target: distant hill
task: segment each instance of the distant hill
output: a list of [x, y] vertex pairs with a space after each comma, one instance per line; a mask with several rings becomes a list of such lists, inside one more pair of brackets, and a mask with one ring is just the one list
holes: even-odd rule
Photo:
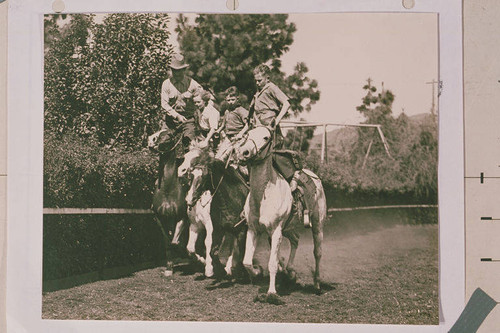
[[[358, 136], [357, 131], [357, 127], [342, 127], [337, 129], [327, 132], [327, 137], [328, 153], [331, 154], [333, 153], [337, 155], [342, 153], [347, 154], [352, 150]], [[420, 125], [429, 120], [433, 116], [429, 113], [423, 113], [408, 117], [411, 122], [416, 125]], [[321, 150], [322, 140], [322, 134], [314, 135], [310, 142], [310, 146], [309, 150], [315, 151], [319, 154]], [[373, 129], [374, 135], [378, 136], [375, 129]]]

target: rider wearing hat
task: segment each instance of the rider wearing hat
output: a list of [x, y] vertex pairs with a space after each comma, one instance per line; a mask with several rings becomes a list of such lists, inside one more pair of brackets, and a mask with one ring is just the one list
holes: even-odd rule
[[161, 106], [166, 112], [165, 124], [169, 127], [181, 126], [181, 128], [185, 144], [187, 144], [196, 138], [196, 129], [195, 118], [196, 106], [193, 100], [193, 96], [200, 94], [203, 89], [200, 84], [186, 74], [188, 65], [184, 61], [183, 57], [179, 54], [174, 54], [169, 65], [172, 76], [163, 82], [161, 92]]

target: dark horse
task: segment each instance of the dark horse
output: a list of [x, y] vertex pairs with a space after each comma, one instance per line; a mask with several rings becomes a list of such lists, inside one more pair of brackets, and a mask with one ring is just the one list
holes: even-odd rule
[[208, 150], [194, 147], [185, 157], [183, 168], [185, 172], [189, 169], [193, 178], [191, 185], [186, 197], [186, 201], [189, 206], [194, 205], [205, 191], [210, 191], [212, 198], [210, 212], [213, 227], [212, 236], [212, 243], [210, 253], [216, 275], [224, 274], [219, 257], [219, 252], [225, 235], [233, 240], [230, 244], [230, 250], [231, 254], [227, 261], [225, 271], [229, 275], [233, 275], [233, 268], [243, 270], [242, 262], [247, 230], [247, 226], [241, 215], [249, 190], [244, 179], [235, 168], [220, 160], [214, 158]]
[[184, 229], [184, 222], [187, 221], [186, 213], [187, 211], [185, 199], [187, 189], [181, 182], [177, 175], [177, 169], [179, 164], [176, 157], [176, 151], [182, 143], [182, 136], [173, 130], [167, 129], [159, 132], [151, 136], [149, 140], [149, 148], [157, 147], [159, 154], [159, 175], [153, 196], [152, 209], [155, 215], [155, 220], [158, 224], [161, 230], [165, 242], [166, 258], [166, 266], [165, 275], [170, 276], [173, 272], [173, 257], [172, 253], [173, 247], [179, 244], [181, 234]]

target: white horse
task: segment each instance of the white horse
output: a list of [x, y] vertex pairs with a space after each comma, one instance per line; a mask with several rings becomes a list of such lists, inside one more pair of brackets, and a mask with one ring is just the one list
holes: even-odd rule
[[[253, 258], [256, 247], [258, 231], [263, 227], [267, 232], [271, 241], [271, 247], [268, 265], [270, 280], [267, 296], [276, 296], [276, 276], [279, 266], [279, 250], [283, 234], [290, 239], [291, 250], [287, 266], [287, 271], [292, 265], [298, 243], [298, 233], [295, 240], [286, 234], [287, 221], [291, 221], [292, 206], [293, 200], [290, 185], [274, 168], [272, 160], [272, 133], [267, 127], [261, 126], [249, 131], [246, 141], [235, 151], [240, 161], [248, 163], [250, 178], [250, 191], [245, 204], [244, 213], [248, 223], [248, 227], [245, 252], [243, 263], [252, 276], [259, 272], [253, 265]], [[314, 255], [316, 263], [316, 269], [314, 275], [314, 287], [319, 293], [320, 287], [320, 272], [321, 246], [323, 235], [323, 225], [326, 218], [326, 200], [321, 182], [311, 171], [307, 170], [307, 174], [313, 179], [316, 189], [314, 195], [306, 196], [311, 212], [310, 216], [314, 243]]]
[[[192, 176], [190, 188], [187, 193], [186, 200], [188, 206], [194, 206], [199, 211], [198, 215], [204, 215], [199, 220], [205, 227], [207, 231], [206, 245], [207, 255], [209, 254], [217, 275], [224, 274], [220, 269], [219, 251], [225, 238], [228, 242], [229, 253], [224, 270], [227, 275], [233, 275], [233, 269], [241, 267], [246, 233], [246, 225], [241, 219], [241, 215], [248, 192], [248, 186], [238, 170], [228, 164], [230, 160], [231, 148], [226, 144], [224, 150], [228, 150], [224, 157], [225, 161], [218, 158], [208, 150], [193, 145], [178, 169], [178, 177], [185, 177], [188, 173]], [[204, 208], [199, 207], [206, 202], [209, 193], [210, 197], [209, 205]], [[196, 237], [195, 233], [190, 235], [190, 239]]]
[[[186, 248], [190, 255], [194, 257], [205, 266], [205, 271], [204, 273], [206, 277], [214, 277], [214, 269], [211, 255], [213, 226], [210, 214], [211, 206], [211, 194], [209, 191], [205, 191], [199, 198], [194, 199], [193, 190], [191, 186], [186, 195], [186, 202], [188, 206], [187, 215], [190, 222], [188, 243]], [[196, 143], [192, 143], [189, 151], [184, 156], [184, 160], [178, 168], [178, 178], [186, 177], [188, 172], [190, 169], [192, 161], [199, 156], [202, 150]], [[204, 242], [206, 253], [205, 259], [196, 253], [195, 246], [199, 235], [204, 229], [206, 230], [206, 237]], [[196, 170], [195, 169], [193, 176], [197, 178]]]

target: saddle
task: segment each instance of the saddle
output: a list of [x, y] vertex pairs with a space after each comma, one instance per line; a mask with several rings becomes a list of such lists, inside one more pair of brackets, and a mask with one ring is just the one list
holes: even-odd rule
[[273, 153], [273, 164], [277, 171], [290, 183], [294, 180], [296, 183], [296, 190], [293, 190], [292, 194], [294, 199], [294, 208], [300, 219], [304, 221], [304, 226], [307, 228], [311, 227], [309, 216], [309, 208], [305, 199], [305, 197], [313, 197], [316, 190], [316, 186], [310, 175], [303, 171], [303, 167], [302, 162], [298, 153], [291, 150], [278, 150]]
[[302, 170], [303, 167], [302, 162], [298, 153], [292, 150], [275, 150], [272, 157], [273, 159], [273, 164], [277, 171], [289, 182], [291, 181], [296, 171]]

